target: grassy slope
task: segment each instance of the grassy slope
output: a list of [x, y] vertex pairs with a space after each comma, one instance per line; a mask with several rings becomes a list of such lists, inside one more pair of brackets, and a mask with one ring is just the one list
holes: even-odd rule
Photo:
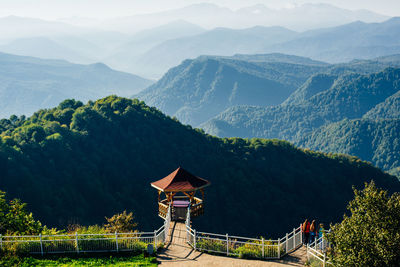
[[78, 258], [74, 257], [57, 257], [59, 256], [40, 258], [42, 257], [32, 257], [20, 258], [16, 257], [4, 258], [0, 258], [0, 265], [5, 267], [10, 266], [18, 266], [22, 267], [35, 266], [55, 266], [59, 267], [80, 266], [115, 266], [119, 267], [126, 266], [131, 266], [152, 267], [157, 266], [156, 259], [153, 257], [146, 258], [142, 255], [138, 255], [136, 256], [113, 256], [91, 257]]

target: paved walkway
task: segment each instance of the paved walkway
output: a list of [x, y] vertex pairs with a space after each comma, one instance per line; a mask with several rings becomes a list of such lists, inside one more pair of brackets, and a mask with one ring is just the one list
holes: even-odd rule
[[171, 222], [169, 243], [157, 257], [160, 265], [168, 267], [171, 266], [176, 267], [180, 266], [185, 267], [198, 266], [225, 267], [271, 267], [275, 266], [280, 267], [285, 267], [304, 266], [306, 255], [306, 250], [302, 247], [281, 260], [271, 261], [247, 260], [221, 256], [217, 256], [195, 251], [186, 243], [186, 235], [185, 224], [179, 223]]

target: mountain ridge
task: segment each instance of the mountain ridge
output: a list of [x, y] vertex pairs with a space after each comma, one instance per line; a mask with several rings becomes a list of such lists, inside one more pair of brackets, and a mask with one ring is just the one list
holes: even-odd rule
[[97, 63], [88, 65], [75, 64], [62, 60], [52, 60], [44, 59], [0, 53], [0, 117], [8, 117], [14, 114], [19, 115], [29, 115], [36, 110], [40, 108], [47, 108], [59, 102], [63, 99], [73, 97], [85, 101], [114, 93], [127, 96], [139, 91], [153, 82], [135, 75], [116, 71], [101, 63]]
[[[231, 106], [244, 104], [255, 105], [276, 105], [282, 102], [312, 74], [318, 72], [327, 65], [295, 57], [291, 60], [287, 60], [291, 56], [286, 56], [286, 62], [296, 61], [296, 63], [277, 62], [274, 58], [270, 63], [265, 55], [262, 59], [259, 55], [254, 56], [255, 61], [248, 60], [251, 56], [247, 55], [245, 61], [234, 57], [206, 56], [201, 56], [193, 60], [186, 60], [180, 65], [171, 69], [157, 82], [140, 93], [137, 97], [149, 104], [158, 108], [169, 115], [175, 116], [184, 123], [188, 123], [196, 126], [227, 108]], [[298, 64], [298, 62], [306, 61], [307, 65]]]

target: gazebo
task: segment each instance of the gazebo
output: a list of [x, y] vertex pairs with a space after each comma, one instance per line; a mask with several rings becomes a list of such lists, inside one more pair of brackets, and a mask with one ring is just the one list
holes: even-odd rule
[[[198, 177], [180, 167], [167, 176], [157, 181], [151, 183], [151, 186], [158, 190], [158, 196], [159, 216], [165, 219], [168, 211], [168, 207], [171, 207], [171, 216], [172, 220], [185, 220], [188, 207], [190, 207], [191, 217], [195, 217], [204, 214], [204, 208], [203, 204], [204, 196], [204, 188], [210, 184], [210, 182], [202, 178]], [[202, 197], [201, 199], [195, 196], [198, 191], [200, 191]], [[166, 198], [161, 201], [161, 194], [164, 193]]]

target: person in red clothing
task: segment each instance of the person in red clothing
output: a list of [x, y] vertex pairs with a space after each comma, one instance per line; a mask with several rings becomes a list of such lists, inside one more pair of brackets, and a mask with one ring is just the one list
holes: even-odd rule
[[310, 235], [310, 222], [306, 219], [302, 225], [301, 224], [301, 229], [303, 234], [303, 238], [302, 240], [304, 245], [307, 245], [309, 241]]

